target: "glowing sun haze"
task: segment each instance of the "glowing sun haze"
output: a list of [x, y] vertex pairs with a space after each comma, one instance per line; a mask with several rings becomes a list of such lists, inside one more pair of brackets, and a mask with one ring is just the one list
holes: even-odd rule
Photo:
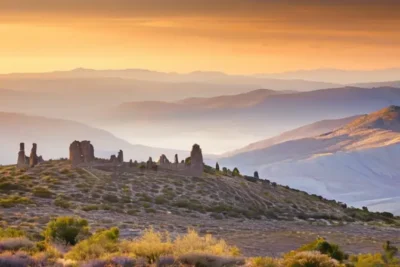
[[35, 72], [70, 69], [80, 67], [100, 69], [131, 68], [144, 68], [165, 71], [189, 72], [195, 70], [214, 70], [236, 73], [280, 72], [288, 70], [321, 68], [368, 69], [398, 67], [400, 60], [400, 0], [375, 0], [317, 1], [295, 0], [291, 1], [247, 0], [24, 0], [0, 0], [0, 72]]

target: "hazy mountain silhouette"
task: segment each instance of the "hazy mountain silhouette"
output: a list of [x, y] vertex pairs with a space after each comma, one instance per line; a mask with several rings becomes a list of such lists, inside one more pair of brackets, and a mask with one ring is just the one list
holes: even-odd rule
[[258, 170], [262, 176], [297, 188], [354, 204], [366, 203], [371, 206], [385, 198], [386, 208], [398, 214], [400, 213], [400, 204], [390, 205], [388, 198], [398, 199], [400, 195], [398, 189], [400, 185], [400, 169], [397, 158], [400, 152], [400, 106], [391, 106], [372, 113], [359, 117], [339, 129], [313, 137], [287, 141], [261, 149], [242, 153], [220, 160], [220, 165], [237, 166], [248, 172]]
[[16, 164], [19, 142], [25, 142], [28, 154], [32, 143], [38, 143], [38, 153], [42, 155], [45, 159], [55, 158], [68, 157], [68, 149], [71, 142], [75, 140], [90, 140], [94, 146], [96, 151], [96, 156], [108, 158], [112, 154], [117, 153], [119, 149], [122, 149], [127, 159], [147, 160], [149, 156], [157, 158], [162, 154], [167, 154], [171, 159], [175, 153], [179, 153], [182, 157], [187, 156], [189, 152], [170, 149], [157, 148], [139, 145], [133, 145], [117, 137], [106, 131], [98, 129], [79, 123], [71, 121], [58, 119], [51, 119], [43, 117], [34, 116], [30, 116], [22, 114], [0, 112], [0, 123], [1, 127], [0, 136], [0, 145], [1, 149], [0, 158], [0, 164]]

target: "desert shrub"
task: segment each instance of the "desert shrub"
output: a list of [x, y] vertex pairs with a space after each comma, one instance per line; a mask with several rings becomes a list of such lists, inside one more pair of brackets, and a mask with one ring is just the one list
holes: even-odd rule
[[341, 250], [337, 244], [327, 242], [324, 238], [319, 238], [314, 241], [301, 247], [300, 247], [299, 251], [317, 251], [321, 253], [321, 254], [325, 254], [331, 257], [332, 258], [337, 260], [341, 262], [345, 259], [345, 253]]
[[399, 249], [395, 246], [392, 245], [390, 241], [388, 241], [384, 243], [383, 248], [384, 253], [383, 258], [384, 259], [386, 263], [399, 263], [399, 259], [396, 257]]
[[173, 247], [173, 251], [174, 255], [178, 256], [190, 253], [203, 253], [216, 255], [235, 256], [241, 255], [239, 249], [235, 247], [228, 246], [224, 240], [220, 240], [213, 237], [209, 234], [203, 237], [199, 236], [197, 232], [193, 230], [189, 230], [187, 234], [183, 236], [178, 236], [174, 242]]
[[381, 254], [377, 253], [378, 254], [361, 254], [356, 256], [352, 256], [350, 259], [353, 264], [354, 267], [382, 267], [387, 266]]
[[156, 232], [151, 228], [144, 232], [144, 234], [141, 238], [137, 240], [132, 242], [126, 241], [122, 242], [121, 247], [121, 251], [124, 253], [132, 254], [136, 257], [141, 257], [146, 258], [148, 263], [153, 263], [157, 261], [160, 257], [164, 255], [168, 255], [172, 254], [172, 244], [169, 237], [168, 233], [160, 233]]
[[189, 266], [204, 267], [213, 267], [234, 266], [244, 266], [242, 265], [246, 263], [244, 259], [226, 256], [220, 256], [209, 254], [203, 254], [191, 253], [189, 254], [183, 255], [178, 258], [177, 262], [181, 264], [184, 264]]
[[24, 237], [18, 237], [16, 238], [9, 238], [0, 240], [0, 251], [17, 251], [21, 249], [26, 249], [26, 250], [30, 249], [34, 247], [34, 243], [28, 239]]
[[59, 241], [64, 243], [67, 245], [74, 245], [78, 242], [80, 238], [86, 237], [89, 233], [88, 223], [85, 219], [70, 217], [59, 217], [55, 220], [50, 221], [43, 233], [47, 241]]
[[48, 188], [45, 187], [42, 187], [38, 186], [39, 187], [35, 187], [32, 192], [34, 196], [44, 198], [50, 198], [54, 195], [53, 194]]
[[281, 264], [280, 260], [268, 257], [254, 257], [256, 258], [252, 258], [248, 259], [247, 264], [248, 267], [280, 267], [281, 265]]
[[115, 195], [111, 194], [107, 194], [102, 197], [104, 201], [115, 203], [119, 202], [119, 198]]
[[25, 190], [25, 189], [22, 185], [10, 182], [1, 182], [0, 185], [0, 190], [4, 191], [17, 190]]
[[239, 172], [238, 168], [234, 168], [232, 172], [232, 175], [235, 176], [240, 176], [240, 170]]
[[21, 230], [13, 228], [4, 228], [6, 229], [0, 228], [0, 240], [3, 239], [7, 238], [11, 238], [24, 237], [25, 235], [25, 233]]
[[33, 203], [30, 199], [26, 197], [22, 197], [14, 195], [12, 196], [8, 196], [4, 198], [0, 198], [0, 206], [4, 208], [8, 208], [13, 207], [19, 204], [29, 204]]
[[284, 267], [338, 267], [342, 266], [337, 260], [333, 259], [327, 255], [322, 254], [317, 251], [303, 251], [301, 252], [292, 252], [288, 254], [284, 257], [282, 262]]
[[69, 201], [65, 198], [61, 196], [60, 196], [55, 199], [54, 204], [55, 205], [62, 208], [66, 209], [70, 208], [71, 205]]
[[118, 251], [118, 247], [119, 229], [114, 227], [110, 229], [97, 232], [87, 239], [80, 242], [73, 247], [65, 256], [68, 259], [79, 261], [83, 261], [94, 260], [100, 258], [104, 255], [111, 253], [114, 253]]
[[83, 206], [82, 209], [84, 211], [91, 211], [98, 210], [101, 208], [97, 205], [85, 205], [87, 206]]

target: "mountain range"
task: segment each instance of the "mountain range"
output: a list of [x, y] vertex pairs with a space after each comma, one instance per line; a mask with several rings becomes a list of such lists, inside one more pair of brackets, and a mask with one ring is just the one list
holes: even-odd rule
[[[283, 134], [279, 137], [262, 141], [255, 146], [249, 146], [240, 150], [232, 156], [223, 158], [219, 161], [221, 165], [231, 167], [237, 166], [247, 173], [258, 170], [261, 176], [308, 192], [319, 194], [355, 205], [367, 205], [374, 209], [383, 209], [399, 214], [400, 210], [398, 203], [400, 195], [398, 189], [400, 185], [400, 168], [397, 163], [397, 159], [400, 152], [400, 106], [391, 106], [369, 114], [330, 122], [330, 126], [344, 124], [336, 129], [325, 133], [306, 137], [298, 139], [293, 133], [299, 132], [301, 137], [303, 129], [315, 129], [316, 125], [322, 125], [322, 122], [311, 125]], [[274, 140], [285, 140], [282, 142], [271, 142]]]

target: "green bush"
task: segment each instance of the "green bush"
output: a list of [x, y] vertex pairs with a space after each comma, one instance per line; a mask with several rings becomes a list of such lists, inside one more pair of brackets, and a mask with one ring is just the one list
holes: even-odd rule
[[104, 255], [111, 253], [114, 253], [118, 251], [118, 247], [119, 229], [115, 227], [108, 230], [99, 231], [87, 239], [82, 241], [77, 244], [66, 254], [66, 258], [69, 259], [79, 261], [86, 261], [100, 258]]
[[15, 196], [8, 196], [4, 198], [0, 198], [0, 206], [4, 208], [10, 208], [15, 206], [18, 204], [29, 204], [33, 203], [30, 199], [26, 197], [22, 197], [14, 195]]
[[321, 253], [329, 256], [332, 258], [337, 260], [341, 262], [345, 259], [345, 253], [341, 250], [337, 244], [327, 242], [324, 238], [319, 238], [314, 241], [308, 244], [302, 246], [298, 251], [317, 251]]
[[32, 192], [34, 196], [42, 198], [50, 198], [54, 195], [53, 194], [48, 188], [44, 187], [37, 186], [39, 187], [35, 187]]
[[24, 237], [25, 235], [25, 233], [21, 230], [14, 228], [4, 228], [6, 229], [0, 228], [0, 240], [2, 239], [11, 238]]
[[49, 222], [46, 228], [43, 233], [47, 241], [59, 241], [64, 243], [67, 245], [75, 245], [79, 240], [79, 239], [89, 235], [89, 231], [88, 222], [84, 219], [69, 217], [59, 217], [55, 220]]
[[283, 267], [338, 267], [343, 266], [339, 262], [333, 259], [327, 255], [322, 254], [317, 251], [304, 251], [300, 252], [293, 252], [285, 255], [283, 262]]
[[69, 201], [63, 197], [57, 197], [54, 202], [54, 206], [55, 205], [62, 208], [66, 209], [70, 208], [71, 205]]

